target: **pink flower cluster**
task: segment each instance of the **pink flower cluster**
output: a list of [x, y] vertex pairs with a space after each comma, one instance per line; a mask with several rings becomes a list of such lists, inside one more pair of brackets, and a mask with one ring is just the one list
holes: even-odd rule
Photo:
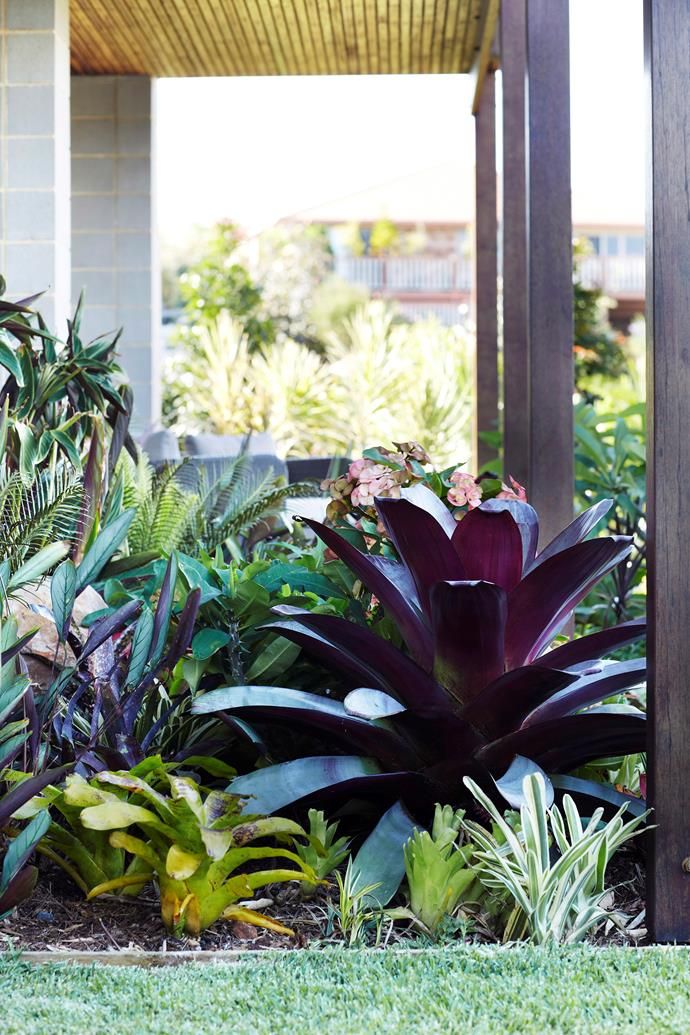
[[355, 484], [350, 496], [353, 506], [362, 507], [373, 506], [375, 497], [384, 496], [399, 498], [401, 486], [400, 472], [367, 459], [354, 460], [348, 470], [348, 480]]
[[458, 468], [450, 476], [451, 487], [448, 492], [447, 499], [453, 506], [458, 507], [468, 506], [470, 510], [482, 503], [482, 491], [481, 486], [471, 474], [463, 471]]
[[415, 465], [431, 463], [430, 459], [424, 449], [417, 442], [394, 443], [395, 452], [380, 446], [376, 452], [391, 462], [391, 466], [369, 458], [360, 458], [351, 463], [346, 474], [322, 483], [322, 488], [330, 493], [331, 499], [327, 512], [329, 519], [335, 521], [356, 509], [367, 511], [372, 519], [376, 519], [374, 501], [377, 496], [400, 497], [402, 487], [419, 481], [421, 476]]
[[[474, 509], [481, 504], [483, 498], [482, 483], [469, 473], [457, 468], [450, 476], [451, 487], [447, 494], [447, 500], [454, 507], [466, 507], [470, 510]], [[504, 500], [526, 501], [526, 491], [523, 486], [511, 477], [509, 486], [502, 482], [502, 490], [497, 494], [496, 498]]]

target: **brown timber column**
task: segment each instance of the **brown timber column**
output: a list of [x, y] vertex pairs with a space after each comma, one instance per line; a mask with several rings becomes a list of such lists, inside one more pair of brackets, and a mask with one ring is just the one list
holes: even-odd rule
[[572, 519], [574, 470], [573, 417], [573, 384], [572, 237], [570, 156], [569, 0], [527, 0], [527, 124], [529, 336], [529, 409], [530, 431], [528, 497], [540, 514], [540, 541], [543, 546]]
[[495, 456], [495, 450], [483, 443], [479, 437], [480, 432], [497, 430], [498, 415], [498, 361], [497, 292], [497, 219], [495, 117], [495, 73], [488, 70], [483, 84], [479, 109], [475, 117], [475, 138], [476, 146], [475, 169], [476, 204], [475, 211], [475, 289], [476, 323], [474, 454], [476, 469]]
[[687, 488], [690, 454], [690, 206], [688, 179], [690, 164], [690, 0], [645, 0], [645, 60], [648, 90], [647, 316], [648, 424], [648, 543], [649, 547], [648, 606], [648, 695], [650, 730], [649, 751], [650, 800], [655, 810], [647, 894], [652, 936], [657, 941], [690, 942], [690, 874], [683, 871], [683, 860], [690, 857], [690, 493]]
[[503, 0], [501, 10], [501, 50], [503, 145], [502, 233], [503, 237], [503, 399], [504, 477], [512, 476], [524, 485], [529, 478], [529, 412], [527, 402], [529, 395], [527, 239], [526, 214], [526, 144], [525, 119], [526, 27], [526, 0]]

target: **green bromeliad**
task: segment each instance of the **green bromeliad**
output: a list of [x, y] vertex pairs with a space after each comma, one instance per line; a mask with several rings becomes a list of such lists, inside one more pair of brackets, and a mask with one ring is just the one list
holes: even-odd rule
[[[317, 884], [319, 878], [312, 868], [288, 847], [252, 843], [274, 837], [289, 843], [295, 837], [307, 838], [302, 826], [282, 817], [251, 817], [241, 813], [242, 799], [226, 792], [210, 791], [205, 797], [193, 777], [174, 775], [161, 765], [143, 777], [133, 772], [101, 772], [88, 782], [78, 775], [69, 776], [59, 811], [76, 810], [68, 843], [54, 823], [47, 843], [54, 856], [56, 847], [66, 856], [68, 873], [77, 867], [80, 884], [90, 899], [111, 891], [137, 891], [153, 878], [159, 886], [162, 919], [168, 931], [195, 936], [220, 918], [239, 919], [283, 933], [293, 933], [274, 920], [240, 904], [265, 885], [294, 880]], [[246, 870], [247, 864], [272, 859], [288, 860], [291, 866]], [[84, 869], [85, 857], [93, 852], [93, 861], [107, 879], [94, 884], [95, 867]], [[49, 793], [42, 800], [53, 805], [56, 796]], [[75, 854], [74, 843], [81, 841], [84, 852]]]

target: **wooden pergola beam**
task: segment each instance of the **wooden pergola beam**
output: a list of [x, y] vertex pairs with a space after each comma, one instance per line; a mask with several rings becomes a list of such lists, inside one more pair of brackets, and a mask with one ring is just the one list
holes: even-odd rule
[[690, 201], [688, 186], [690, 159], [690, 5], [688, 0], [645, 0], [645, 60], [648, 89], [647, 327], [648, 390], [648, 652], [649, 790], [654, 825], [648, 882], [648, 917], [655, 942], [690, 942], [690, 874], [683, 866], [690, 856], [690, 494], [686, 488], [690, 462]]
[[524, 402], [529, 408], [529, 470], [527, 485], [530, 501], [540, 514], [541, 544], [548, 542], [572, 519], [574, 482], [572, 240], [570, 149], [569, 15], [569, 0], [526, 0], [527, 94], [527, 232], [529, 324], [529, 394]]
[[476, 471], [495, 455], [495, 450], [480, 439], [482, 433], [496, 431], [498, 417], [497, 231], [496, 142], [495, 105], [495, 72], [491, 70], [485, 75], [478, 108], [475, 114], [475, 312], [476, 334], [474, 435], [474, 462]]
[[501, 11], [502, 146], [502, 229], [503, 251], [502, 259], [503, 371], [503, 417], [504, 479], [512, 476], [525, 486], [529, 478], [529, 412], [527, 403], [529, 395], [528, 308], [527, 244], [525, 79], [527, 63], [526, 46], [526, 0], [503, 0]]

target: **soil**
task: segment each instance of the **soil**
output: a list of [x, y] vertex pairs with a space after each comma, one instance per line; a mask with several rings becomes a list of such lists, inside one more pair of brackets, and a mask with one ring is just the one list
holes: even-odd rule
[[42, 865], [39, 882], [33, 895], [0, 923], [0, 949], [85, 952], [124, 950], [149, 952], [170, 951], [249, 949], [292, 949], [304, 947], [323, 933], [327, 916], [327, 894], [320, 888], [311, 899], [303, 899], [299, 888], [282, 885], [268, 888], [261, 905], [270, 917], [283, 923], [295, 932], [295, 937], [284, 936], [244, 923], [221, 920], [202, 933], [198, 940], [188, 937], [176, 938], [169, 935], [162, 924], [158, 899], [153, 886], [147, 886], [136, 899], [106, 895], [87, 902], [80, 891], [52, 864]]
[[[203, 933], [199, 939], [171, 937], [164, 929], [160, 916], [158, 898], [150, 885], [136, 899], [105, 895], [88, 902], [60, 870], [47, 860], [41, 860], [39, 883], [32, 897], [9, 916], [0, 921], [0, 949], [78, 953], [93, 952], [160, 952], [286, 949], [300, 949], [314, 942], [333, 941], [327, 929], [329, 900], [335, 905], [336, 888], [320, 889], [310, 898], [304, 898], [299, 887], [279, 884], [267, 890], [259, 908], [296, 932], [293, 938], [237, 922], [219, 921]], [[638, 945], [646, 939], [644, 906], [645, 884], [645, 864], [643, 854], [637, 848], [624, 848], [613, 859], [607, 874], [607, 883], [613, 889], [611, 899], [607, 904], [615, 917], [599, 929], [593, 941], [600, 945]], [[415, 932], [401, 924], [390, 925], [384, 939], [386, 946], [415, 938]], [[492, 936], [478, 917], [472, 928], [472, 941], [493, 941]]]

